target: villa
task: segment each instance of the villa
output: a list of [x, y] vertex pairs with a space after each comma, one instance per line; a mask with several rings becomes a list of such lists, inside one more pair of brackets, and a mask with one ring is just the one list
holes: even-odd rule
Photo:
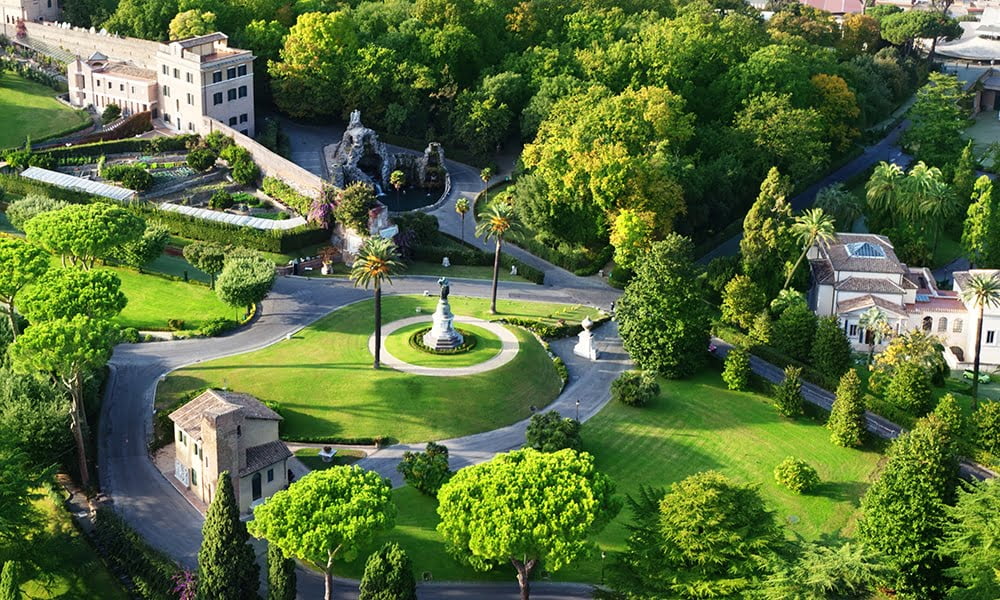
[[[861, 315], [873, 307], [883, 312], [895, 335], [918, 327], [940, 338], [945, 348], [945, 358], [953, 368], [973, 362], [978, 309], [961, 301], [962, 284], [974, 273], [1000, 273], [1000, 271], [964, 271], [954, 273], [955, 290], [940, 290], [928, 268], [906, 266], [896, 257], [891, 241], [885, 236], [870, 234], [837, 233], [833, 242], [817, 242], [808, 252], [812, 276], [812, 285], [808, 297], [811, 309], [819, 316], [836, 316], [853, 347], [860, 351], [867, 350], [872, 334], [860, 326]], [[981, 360], [984, 365], [1000, 365], [1000, 309], [987, 309], [984, 316]], [[884, 348], [889, 340], [884, 340], [878, 348]]]
[[257, 399], [247, 394], [209, 389], [168, 416], [174, 424], [175, 457], [174, 478], [206, 505], [212, 502], [220, 473], [226, 471], [230, 473], [241, 514], [249, 514], [252, 508], [288, 485], [288, 460], [292, 455], [288, 448], [278, 437], [278, 427], [281, 417]]

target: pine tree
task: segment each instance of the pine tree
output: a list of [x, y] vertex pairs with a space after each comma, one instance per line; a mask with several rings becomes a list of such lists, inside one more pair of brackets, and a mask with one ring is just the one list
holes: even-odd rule
[[773, 324], [769, 312], [765, 309], [755, 318], [748, 333], [748, 340], [753, 345], [769, 345], [773, 336]]
[[202, 531], [203, 539], [198, 555], [198, 573], [197, 600], [254, 600], [258, 599], [259, 569], [245, 524], [241, 520], [229, 472], [223, 472], [219, 477], [217, 490], [207, 513]]
[[891, 404], [915, 416], [921, 416], [927, 413], [932, 407], [933, 393], [931, 377], [923, 367], [913, 362], [905, 362], [898, 366], [893, 374], [885, 393], [886, 400]]
[[297, 583], [296, 570], [296, 564], [294, 560], [286, 557], [280, 548], [275, 544], [269, 542], [267, 555], [268, 575], [268, 600], [295, 600]]
[[956, 196], [963, 206], [971, 199], [976, 179], [976, 173], [978, 166], [977, 161], [973, 153], [973, 142], [970, 140], [963, 149], [960, 155], [952, 177], [952, 186]]
[[22, 596], [20, 589], [20, 583], [21, 573], [20, 564], [15, 561], [7, 561], [3, 566], [0, 576], [0, 600], [20, 600]]
[[749, 385], [751, 372], [750, 356], [746, 349], [739, 347], [733, 347], [726, 356], [722, 377], [730, 390], [742, 391], [747, 389]]
[[785, 368], [783, 381], [775, 385], [774, 395], [775, 404], [780, 414], [786, 417], [795, 417], [803, 414], [803, 399], [801, 391], [801, 368], [789, 366]]
[[760, 194], [746, 215], [744, 222], [744, 236], [740, 243], [740, 252], [743, 259], [743, 272], [764, 291], [767, 297], [774, 297], [781, 288], [785, 275], [786, 261], [794, 250], [793, 242], [789, 230], [792, 220], [791, 208], [786, 199], [792, 188], [789, 179], [781, 175], [777, 168], [772, 168], [761, 185]]
[[976, 181], [972, 197], [973, 203], [969, 205], [961, 239], [963, 249], [975, 267], [992, 268], [1000, 267], [1000, 196], [988, 177], [983, 176]]
[[410, 558], [398, 544], [393, 542], [385, 544], [381, 549], [369, 557], [360, 586], [359, 600], [416, 600], [416, 586]]
[[815, 335], [811, 354], [813, 367], [831, 380], [838, 379], [850, 369], [852, 357], [851, 345], [840, 326], [836, 317], [831, 316], [819, 319]]
[[861, 381], [856, 371], [850, 369], [842, 376], [839, 383], [827, 426], [831, 431], [831, 440], [834, 444], [844, 447], [858, 447], [863, 443], [866, 430], [865, 409], [861, 386]]

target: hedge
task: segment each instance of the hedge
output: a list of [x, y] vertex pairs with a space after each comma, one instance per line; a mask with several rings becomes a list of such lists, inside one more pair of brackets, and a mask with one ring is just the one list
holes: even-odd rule
[[[418, 244], [412, 248], [412, 255], [414, 260], [435, 263], [441, 263], [446, 255], [452, 264], [475, 266], [492, 266], [494, 258], [493, 253], [485, 252], [467, 242], [461, 240], [443, 232], [439, 232], [439, 235], [445, 236], [449, 241], [462, 247], [461, 249], [450, 246], [431, 244]], [[541, 285], [544, 281], [544, 272], [506, 254], [501, 254], [501, 267], [508, 270], [512, 264], [517, 267], [518, 275], [534, 283]]]
[[161, 553], [151, 547], [110, 508], [104, 507], [97, 509], [92, 536], [97, 547], [116, 572], [124, 574], [130, 581], [133, 595], [144, 600], [172, 600], [176, 597], [173, 591], [174, 585], [173, 576], [182, 571], [177, 564]]
[[281, 180], [273, 177], [264, 177], [262, 184], [262, 191], [269, 196], [278, 200], [303, 216], [308, 215], [313, 203], [313, 199], [298, 192], [293, 188]]
[[96, 156], [124, 153], [151, 153], [171, 151], [186, 151], [188, 143], [198, 139], [198, 135], [179, 135], [181, 136], [150, 138], [134, 138], [96, 142], [65, 147], [59, 146], [37, 151], [51, 155], [57, 159], [64, 157]]
[[241, 246], [260, 251], [278, 253], [287, 253], [312, 245], [328, 242], [330, 234], [327, 230], [309, 225], [283, 230], [262, 230], [202, 219], [149, 207], [144, 210], [144, 215], [149, 222], [160, 224], [169, 230], [171, 234], [186, 238]]
[[[549, 340], [570, 337], [579, 334], [583, 329], [582, 324], [565, 322], [561, 324], [550, 325], [538, 320], [519, 318], [504, 318], [496, 321], [497, 322], [509, 324], [525, 328], [542, 338]], [[602, 324], [610, 320], [610, 316], [602, 313], [593, 320], [594, 324], [593, 329]]]

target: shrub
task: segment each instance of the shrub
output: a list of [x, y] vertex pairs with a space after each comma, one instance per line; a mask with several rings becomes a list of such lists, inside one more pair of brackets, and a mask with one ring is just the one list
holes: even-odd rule
[[12, 226], [19, 230], [23, 231], [26, 223], [32, 218], [39, 214], [64, 208], [68, 203], [60, 200], [56, 200], [36, 193], [32, 193], [24, 198], [11, 203], [7, 208], [6, 215]]
[[234, 205], [234, 199], [232, 194], [224, 190], [219, 190], [212, 195], [209, 201], [209, 207], [216, 210], [224, 210], [230, 208]]
[[827, 423], [827, 427], [831, 432], [831, 442], [839, 446], [846, 447], [857, 447], [863, 443], [866, 432], [865, 408], [861, 386], [861, 381], [856, 371], [850, 369], [841, 378], [837, 389], [830, 416]]
[[789, 366], [784, 369], [784, 379], [778, 384], [774, 385], [774, 399], [776, 407], [781, 415], [787, 417], [794, 417], [803, 414], [803, 400], [801, 392], [801, 368]]
[[642, 407], [652, 401], [660, 392], [659, 386], [653, 377], [641, 371], [632, 370], [623, 372], [611, 385], [611, 398], [629, 406]]
[[359, 591], [359, 600], [417, 600], [416, 585], [412, 569], [412, 562], [404, 550], [395, 542], [385, 543], [381, 549], [374, 553], [368, 558]]
[[203, 144], [217, 155], [221, 154], [225, 148], [232, 146], [234, 142], [232, 138], [219, 131], [214, 131], [204, 137]]
[[972, 419], [975, 431], [975, 438], [977, 447], [995, 457], [1000, 456], [1000, 402], [994, 401], [984, 401], [973, 415]]
[[891, 404], [915, 416], [924, 416], [933, 406], [933, 391], [930, 376], [922, 366], [912, 362], [904, 362], [898, 366], [893, 374], [885, 393], [886, 400]]
[[394, 216], [393, 219], [395, 223], [401, 231], [412, 231], [415, 236], [415, 244], [427, 244], [433, 242], [435, 238], [435, 234], [439, 229], [438, 219], [433, 215], [418, 211], [414, 211]]
[[198, 331], [199, 334], [206, 337], [213, 337], [237, 327], [239, 325], [235, 320], [219, 317], [204, 324]]
[[445, 446], [431, 442], [426, 445], [424, 452], [417, 453], [408, 451], [404, 452], [402, 460], [397, 467], [407, 483], [422, 493], [434, 497], [442, 485], [448, 481], [453, 474], [449, 467], [449, 453]]
[[135, 586], [135, 595], [144, 600], [168, 600], [174, 598], [173, 590], [174, 586], [173, 577], [180, 572], [180, 568], [166, 556], [153, 549], [110, 508], [103, 507], [97, 509], [94, 525], [94, 542], [111, 566], [113, 571], [125, 574]]
[[783, 311], [777, 321], [773, 324], [772, 339], [771, 345], [783, 353], [802, 362], [809, 361], [816, 329], [816, 317], [805, 304], [793, 304]]
[[245, 192], [238, 192], [231, 195], [232, 199], [235, 204], [244, 204], [250, 207], [256, 207], [261, 205], [261, 200], [252, 194]]
[[225, 245], [232, 244], [266, 252], [284, 253], [300, 249], [304, 247], [329, 241], [329, 232], [309, 225], [286, 230], [258, 230], [253, 228], [195, 218], [190, 216], [149, 207], [144, 214], [148, 222], [158, 223], [164, 226], [174, 235], [191, 239], [220, 243]]
[[260, 169], [251, 158], [239, 159], [231, 164], [231, 175], [236, 182], [245, 185], [250, 185], [256, 182], [260, 175]]
[[120, 183], [129, 189], [137, 191], [144, 191], [149, 189], [153, 183], [153, 179], [146, 169], [137, 164], [119, 164], [106, 167], [101, 170], [101, 176], [107, 179]]
[[185, 323], [182, 319], [168, 319], [167, 324], [169, 329], [174, 330], [183, 330]]
[[832, 379], [838, 379], [851, 368], [852, 356], [851, 345], [840, 326], [836, 317], [832, 316], [819, 319], [811, 354], [813, 368]]
[[769, 312], [763, 309], [755, 318], [748, 332], [748, 342], [754, 345], [766, 345], [770, 344], [773, 333], [773, 324]]
[[261, 189], [268, 195], [302, 215], [308, 214], [314, 199], [300, 193], [283, 181], [274, 177], [264, 177]]
[[107, 124], [117, 119], [121, 116], [121, 108], [115, 104], [108, 104], [101, 115], [101, 120], [103, 124]]
[[345, 228], [352, 229], [362, 235], [367, 235], [369, 226], [369, 211], [375, 206], [376, 202], [374, 189], [366, 183], [360, 181], [351, 184], [340, 194], [338, 203], [334, 211], [334, 215], [337, 221], [342, 224]]
[[141, 339], [138, 329], [134, 327], [127, 327], [120, 330], [120, 337], [122, 343], [139, 343]]
[[186, 160], [187, 165], [196, 171], [203, 172], [208, 170], [213, 167], [218, 157], [213, 151], [207, 148], [198, 148], [188, 153]]
[[726, 356], [722, 376], [724, 381], [730, 390], [740, 391], [745, 390], [749, 387], [751, 372], [750, 355], [748, 351], [741, 347], [733, 347]]
[[774, 476], [777, 483], [798, 494], [806, 493], [817, 486], [820, 480], [817, 472], [814, 468], [804, 461], [789, 456], [774, 468]]
[[581, 426], [580, 422], [569, 418], [563, 418], [557, 411], [550, 411], [545, 413], [535, 413], [531, 418], [526, 431], [526, 444], [530, 447], [543, 452], [556, 452], [567, 448], [577, 450], [581, 448], [580, 430]]

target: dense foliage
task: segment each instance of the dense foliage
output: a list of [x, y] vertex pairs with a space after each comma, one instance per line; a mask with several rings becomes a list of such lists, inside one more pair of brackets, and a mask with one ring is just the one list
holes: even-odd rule
[[229, 472], [222, 472], [219, 476], [215, 494], [208, 508], [202, 528], [202, 540], [198, 555], [197, 600], [244, 600], [258, 598], [257, 591], [259, 587], [259, 566], [244, 523], [240, 518], [240, 513]]
[[612, 400], [634, 407], [642, 407], [653, 401], [659, 394], [660, 388], [654, 377], [641, 371], [630, 370], [622, 372], [611, 384], [610, 392]]
[[404, 481], [422, 493], [431, 496], [436, 496], [441, 486], [449, 480], [453, 474], [449, 466], [449, 456], [448, 449], [444, 446], [430, 441], [423, 452], [406, 451], [397, 467], [398, 471], [403, 475]]
[[790, 366], [785, 368], [783, 380], [774, 386], [774, 402], [780, 414], [786, 417], [795, 417], [803, 414], [803, 404], [801, 375], [802, 369], [798, 367]]
[[866, 432], [865, 406], [861, 381], [856, 371], [852, 369], [846, 372], [841, 378], [836, 391], [836, 395], [827, 425], [831, 432], [830, 438], [833, 443], [845, 447], [857, 447], [863, 443]]
[[809, 492], [819, 484], [820, 480], [816, 469], [803, 460], [792, 457], [788, 457], [776, 466], [774, 470], [774, 477], [776, 482], [794, 492], [800, 494]]
[[739, 391], [746, 390], [749, 386], [752, 373], [750, 359], [750, 353], [743, 347], [736, 346], [730, 349], [725, 358], [722, 376], [723, 380], [727, 385], [730, 390]]
[[416, 584], [413, 572], [412, 563], [406, 552], [395, 542], [385, 544], [368, 558], [360, 585], [359, 600], [416, 600]]
[[526, 445], [542, 452], [555, 452], [566, 449], [580, 450], [582, 445], [580, 434], [581, 425], [579, 421], [563, 417], [556, 411], [549, 411], [544, 413], [536, 413], [532, 415], [526, 431]]

